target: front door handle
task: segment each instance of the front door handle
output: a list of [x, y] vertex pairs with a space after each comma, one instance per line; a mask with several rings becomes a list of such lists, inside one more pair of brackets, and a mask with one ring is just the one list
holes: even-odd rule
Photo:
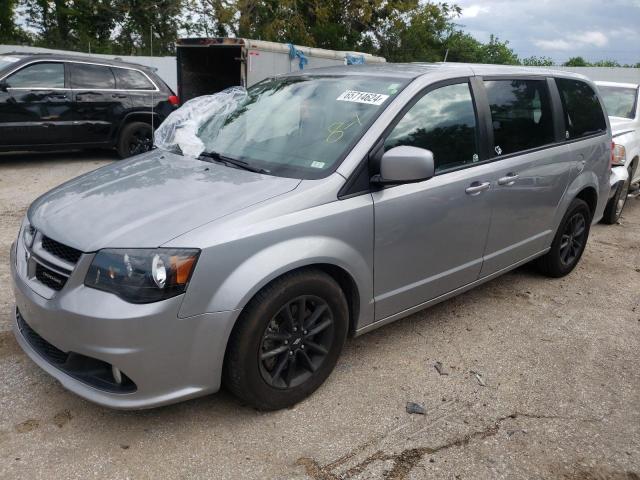
[[516, 183], [516, 181], [519, 177], [519, 175], [514, 173], [510, 173], [505, 176], [498, 179], [498, 185], [505, 186], [510, 186]]
[[466, 188], [465, 193], [471, 195], [477, 195], [484, 191], [488, 190], [490, 187], [490, 182], [473, 182], [470, 186]]

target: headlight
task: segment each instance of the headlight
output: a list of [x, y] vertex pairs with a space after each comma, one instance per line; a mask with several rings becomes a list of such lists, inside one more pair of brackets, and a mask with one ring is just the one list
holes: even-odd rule
[[31, 249], [32, 247], [35, 236], [36, 231], [35, 228], [28, 223], [26, 223], [23, 228], [22, 233], [22, 238], [25, 245], [28, 249]]
[[108, 249], [99, 251], [94, 258], [85, 279], [85, 286], [113, 293], [125, 300], [132, 303], [150, 303], [169, 298], [184, 293], [199, 255], [200, 251], [195, 249]]

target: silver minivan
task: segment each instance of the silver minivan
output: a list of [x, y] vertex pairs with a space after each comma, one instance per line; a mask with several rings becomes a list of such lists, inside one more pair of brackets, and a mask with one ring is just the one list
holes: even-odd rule
[[571, 273], [583, 253], [591, 225], [601, 219], [610, 188], [611, 133], [596, 88], [584, 77], [564, 72], [526, 68], [446, 64], [389, 64], [308, 70], [266, 80], [250, 88], [222, 118], [215, 116], [195, 132], [202, 151], [189, 155], [179, 149], [157, 149], [76, 178], [43, 195], [32, 204], [11, 251], [11, 270], [16, 302], [14, 331], [18, 342], [31, 359], [76, 394], [105, 406], [124, 409], [149, 408], [215, 392], [223, 385], [248, 404], [267, 410], [293, 405], [315, 391], [332, 372], [347, 336], [359, 335], [444, 300], [533, 260], [547, 276], [558, 277]]

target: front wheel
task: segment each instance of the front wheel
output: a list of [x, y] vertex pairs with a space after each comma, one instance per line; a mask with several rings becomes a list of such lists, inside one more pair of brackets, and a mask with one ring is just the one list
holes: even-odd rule
[[591, 213], [589, 206], [582, 200], [577, 198], [572, 201], [559, 226], [549, 252], [538, 259], [536, 263], [541, 273], [554, 278], [562, 277], [570, 273], [578, 263], [585, 249], [590, 229]]
[[344, 294], [338, 284], [328, 275], [323, 272], [311, 269], [292, 272], [281, 277], [262, 289], [247, 305], [230, 337], [225, 358], [223, 380], [228, 389], [243, 401], [254, 407], [265, 410], [275, 410], [291, 406], [307, 397], [323, 383], [334, 368], [345, 341], [348, 329], [348, 307]]
[[606, 207], [603, 215], [602, 222], [606, 224], [616, 224], [620, 218], [628, 197], [628, 196], [632, 173], [629, 171], [629, 178], [622, 184], [618, 188], [615, 195], [609, 201]]
[[118, 139], [117, 150], [120, 157], [125, 158], [146, 152], [152, 148], [152, 129], [149, 124], [142, 122], [132, 122], [125, 125], [121, 131]]

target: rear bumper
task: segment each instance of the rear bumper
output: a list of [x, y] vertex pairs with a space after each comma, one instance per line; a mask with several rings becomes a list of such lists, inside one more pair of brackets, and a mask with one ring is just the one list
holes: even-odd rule
[[[181, 296], [157, 303], [142, 305], [129, 304], [110, 294], [79, 285], [68, 285], [49, 300], [35, 293], [16, 271], [16, 245], [11, 248], [11, 275], [16, 304], [13, 314], [13, 331], [20, 346], [34, 362], [62, 383], [64, 387], [86, 399], [104, 406], [120, 409], [138, 409], [155, 407], [214, 392], [219, 389], [226, 342], [239, 312], [235, 311], [205, 314], [184, 318], [177, 317], [182, 300]], [[134, 387], [125, 392], [115, 392], [101, 387], [99, 382], [90, 381], [91, 369], [85, 377], [71, 374], [51, 359], [46, 350], [25, 331], [25, 324], [43, 340], [62, 353], [73, 353], [115, 366], [133, 382]]]

